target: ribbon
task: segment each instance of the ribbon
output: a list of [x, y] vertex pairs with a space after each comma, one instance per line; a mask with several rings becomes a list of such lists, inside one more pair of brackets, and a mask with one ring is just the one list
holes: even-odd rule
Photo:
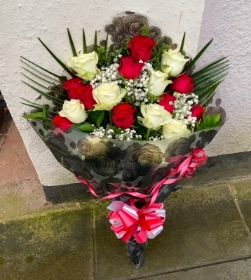
[[[128, 195], [140, 199], [145, 199], [151, 197], [150, 206], [153, 204], [157, 197], [160, 187], [165, 184], [172, 184], [184, 177], [188, 178], [192, 177], [197, 167], [204, 165], [206, 162], [207, 158], [204, 151], [199, 148], [193, 148], [189, 156], [184, 156], [181, 160], [181, 156], [173, 157], [168, 161], [172, 163], [181, 162], [177, 167], [172, 169], [167, 173], [163, 179], [155, 183], [149, 190], [150, 194], [143, 194], [136, 191], [138, 187], [131, 189], [127, 186], [123, 186], [127, 191], [118, 191], [118, 185], [115, 183], [111, 183], [115, 188], [114, 192], [102, 198], [105, 200], [113, 199], [118, 197], [122, 195]], [[90, 182], [87, 181], [76, 176], [76, 177], [81, 183], [86, 184], [89, 190], [94, 196], [98, 198], [98, 196], [95, 192]]]
[[132, 235], [138, 243], [142, 243], [146, 242], [147, 238], [152, 239], [156, 237], [163, 229], [163, 224], [165, 220], [165, 211], [163, 208], [163, 203], [153, 203], [149, 208], [149, 201], [140, 209], [136, 208], [134, 204], [136, 200], [131, 199], [128, 205], [121, 201], [113, 201], [107, 208], [112, 211], [108, 215], [109, 222], [111, 223], [111, 229], [116, 235], [120, 239], [125, 242], [129, 240]]

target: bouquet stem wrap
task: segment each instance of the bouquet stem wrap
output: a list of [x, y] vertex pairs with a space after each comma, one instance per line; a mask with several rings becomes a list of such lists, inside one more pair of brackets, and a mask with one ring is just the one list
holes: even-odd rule
[[[120, 190], [121, 185], [114, 183], [109, 183], [114, 187], [114, 191], [110, 194], [102, 198], [103, 200], [113, 199], [123, 195], [128, 195], [140, 199], [146, 199], [151, 197], [150, 206], [154, 203], [157, 197], [160, 187], [165, 184], [172, 184], [184, 177], [188, 178], [192, 177], [194, 173], [196, 168], [205, 164], [207, 159], [206, 155], [203, 149], [198, 148], [194, 148], [188, 156], [177, 156], [170, 159], [170, 162], [174, 164], [174, 167], [179, 162], [181, 162], [177, 167], [170, 170], [164, 177], [164, 178], [156, 183], [151, 187], [145, 188], [150, 190], [150, 194], [144, 194], [134, 191], [138, 189], [137, 187], [130, 188], [132, 187], [123, 186], [123, 188], [127, 190], [122, 192], [118, 190]], [[98, 196], [95, 191], [90, 182], [86, 180], [76, 177], [79, 181], [87, 186], [92, 195], [98, 198]]]

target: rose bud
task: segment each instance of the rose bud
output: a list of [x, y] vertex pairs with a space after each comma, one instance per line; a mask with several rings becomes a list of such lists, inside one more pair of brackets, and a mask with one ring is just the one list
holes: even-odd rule
[[139, 63], [134, 61], [134, 58], [130, 56], [124, 57], [122, 56], [120, 59], [120, 66], [118, 67], [118, 71], [120, 74], [122, 76], [127, 79], [134, 79], [138, 77], [139, 76], [144, 65], [143, 63]]
[[191, 115], [192, 117], [196, 117], [197, 118], [197, 122], [198, 120], [199, 122], [202, 117], [204, 110], [205, 109], [201, 106], [197, 104], [192, 108], [191, 108], [190, 112], [192, 113]]
[[73, 78], [68, 80], [63, 83], [63, 88], [67, 90], [69, 98], [72, 99], [76, 99], [80, 100], [81, 103], [84, 104], [86, 110], [92, 109], [96, 102], [93, 98], [92, 90], [92, 86], [89, 84], [84, 84], [82, 83], [82, 79], [78, 78]]
[[193, 90], [194, 84], [192, 82], [192, 78], [186, 74], [183, 74], [173, 79], [173, 83], [170, 85], [170, 89], [173, 91], [175, 91], [181, 93], [191, 93]]
[[177, 98], [172, 95], [168, 93], [162, 95], [160, 100], [158, 104], [162, 106], [164, 106], [165, 110], [172, 114], [173, 112], [173, 104], [172, 104], [176, 99]]
[[134, 121], [134, 117], [133, 115], [135, 111], [135, 107], [134, 109], [130, 104], [126, 103], [122, 103], [113, 107], [111, 115], [112, 123], [113, 121], [114, 125], [120, 128], [127, 129], [125, 128], [130, 128]]
[[69, 129], [72, 125], [73, 123], [66, 118], [65, 117], [61, 117], [59, 114], [54, 117], [53, 117], [51, 121], [52, 121], [52, 122], [55, 126], [60, 128], [65, 131]]
[[152, 52], [152, 50], [156, 44], [154, 40], [147, 36], [143, 36], [140, 35], [136, 36], [135, 36], [129, 41], [128, 46], [129, 51], [131, 55], [134, 59], [138, 61], [141, 60], [145, 62], [146, 62], [150, 59]]

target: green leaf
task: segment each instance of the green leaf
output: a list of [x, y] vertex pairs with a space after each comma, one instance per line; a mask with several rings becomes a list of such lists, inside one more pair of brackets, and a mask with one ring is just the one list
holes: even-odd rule
[[105, 45], [104, 47], [105, 49], [106, 52], [108, 48], [108, 33], [106, 36]]
[[87, 122], [83, 124], [82, 124], [79, 126], [78, 127], [79, 130], [87, 132], [92, 132], [95, 128], [91, 123], [87, 123]]
[[97, 120], [96, 124], [99, 128], [100, 127], [105, 115], [105, 111], [99, 111], [101, 112]]
[[77, 54], [74, 44], [74, 42], [73, 42], [71, 34], [68, 28], [67, 27], [67, 31], [70, 44], [73, 56], [77, 56]]
[[[45, 69], [31, 61], [27, 59], [22, 56], [21, 57], [21, 58], [36, 66], [46, 72], [60, 79], [61, 77], [60, 76], [53, 73], [48, 70]], [[26, 63], [22, 61], [24, 63], [35, 70], [37, 71], [39, 70], [37, 70]], [[47, 77], [49, 77], [48, 75]]]
[[[32, 102], [26, 99], [21, 97], [21, 99], [31, 104], [32, 105], [36, 106], [40, 109], [42, 109], [43, 106], [39, 104]], [[28, 105], [28, 106], [30, 105], [26, 104], [24, 105]]]
[[44, 119], [44, 113], [42, 112], [38, 112], [34, 113], [26, 114], [23, 116], [25, 119], [35, 119], [39, 118], [40, 119]]
[[193, 92], [199, 97], [199, 101], [202, 106], [206, 106], [210, 100], [214, 95], [217, 87], [224, 79], [228, 72], [229, 66], [227, 58], [223, 58], [218, 60], [203, 68], [197, 72], [193, 73], [192, 75], [194, 86]]
[[91, 111], [89, 112], [89, 116], [90, 122], [96, 124], [98, 128], [99, 126], [100, 128], [100, 126], [103, 120], [105, 115], [105, 111], [101, 111], [97, 110], [98, 111]]
[[[21, 74], [31, 81], [40, 86], [46, 89], [47, 89], [49, 88], [45, 86], [32, 79], [23, 73], [21, 71]], [[51, 89], [49, 89], [51, 93], [52, 92], [59, 94], [58, 93], [58, 92]], [[60, 100], [59, 98], [58, 100]]]
[[196, 78], [195, 77], [202, 74], [203, 72], [207, 71], [216, 66], [218, 67], [222, 63], [224, 64], [228, 62], [227, 57], [224, 57], [220, 59], [215, 61], [208, 65], [198, 71], [193, 73], [191, 76], [192, 78]]
[[185, 40], [186, 33], [185, 31], [182, 39], [180, 50], [180, 53], [184, 52], [183, 51]]
[[215, 124], [219, 122], [220, 120], [221, 114], [215, 114], [211, 116], [212, 123]]
[[44, 105], [42, 106], [44, 119], [48, 118], [47, 117], [46, 110], [46, 106]]
[[86, 41], [85, 32], [83, 28], [83, 53], [87, 53], [87, 48]]
[[140, 29], [140, 35], [143, 36], [148, 36], [149, 32], [148, 28], [145, 23]]
[[94, 41], [93, 51], [97, 52], [97, 30], [96, 32], [95, 30]]
[[184, 70], [185, 72], [189, 70], [196, 62], [205, 51], [209, 46], [213, 40], [212, 38], [202, 49], [195, 57], [195, 58], [190, 61], [187, 65]]
[[63, 103], [63, 101], [53, 96], [51, 96], [51, 95], [40, 90], [29, 84], [24, 81], [21, 81], [30, 87], [34, 90], [46, 97], [47, 99], [51, 100], [56, 103], [62, 105]]
[[68, 68], [67, 67], [63, 62], [56, 57], [56, 55], [54, 55], [54, 54], [43, 42], [39, 37], [38, 39], [46, 49], [51, 55], [61, 66], [65, 71], [73, 77], [77, 76]]
[[195, 131], [198, 131], [215, 127], [219, 126], [221, 124], [220, 119], [221, 114], [216, 114], [209, 116], [208, 117], [204, 111], [202, 118], [202, 119], [200, 123], [196, 122], [195, 125]]
[[21, 104], [34, 108], [39, 110], [40, 108], [41, 110], [41, 107], [34, 105], [22, 102], [21, 103]]
[[38, 75], [37, 75], [31, 71], [26, 68], [22, 66], [21, 66], [23, 69], [36, 77], [52, 85], [55, 85], [55, 83], [47, 80], [43, 78]]
[[202, 107], [206, 107], [207, 103], [211, 100], [215, 93], [216, 88], [217, 88], [220, 83], [221, 82], [214, 84], [199, 97], [199, 103]]

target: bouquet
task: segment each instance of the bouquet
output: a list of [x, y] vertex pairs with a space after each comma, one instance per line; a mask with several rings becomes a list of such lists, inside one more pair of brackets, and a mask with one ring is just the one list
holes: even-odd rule
[[65, 74], [60, 76], [23, 57], [22, 61], [26, 72], [25, 77], [32, 82], [23, 82], [40, 94], [40, 101], [34, 102], [23, 99], [25, 104], [33, 108], [31, 112], [24, 115], [60, 163], [74, 174], [79, 181], [86, 185], [93, 196], [113, 200], [108, 207], [110, 211], [108, 218], [113, 232], [127, 244], [128, 255], [136, 268], [143, 265], [143, 251], [147, 243], [147, 239], [156, 237], [162, 230], [165, 217], [163, 201], [176, 187], [178, 180], [183, 177], [191, 177], [197, 167], [206, 163], [206, 156], [203, 149], [214, 137], [225, 121], [225, 112], [221, 106], [221, 99], [214, 97], [217, 88], [227, 74], [228, 66], [228, 58], [221, 58], [199, 70], [194, 70], [196, 62], [207, 49], [213, 40], [208, 42], [193, 59], [185, 54], [185, 33], [178, 47], [168, 36], [162, 36], [160, 28], [150, 25], [147, 17], [133, 13], [125, 13], [114, 18], [111, 24], [105, 26], [106, 38], [98, 43], [97, 31], [95, 32], [93, 45], [87, 46], [84, 29], [82, 50], [76, 50], [69, 28], [67, 31], [72, 54], [64, 64], [40, 38], [39, 41], [64, 70]]

